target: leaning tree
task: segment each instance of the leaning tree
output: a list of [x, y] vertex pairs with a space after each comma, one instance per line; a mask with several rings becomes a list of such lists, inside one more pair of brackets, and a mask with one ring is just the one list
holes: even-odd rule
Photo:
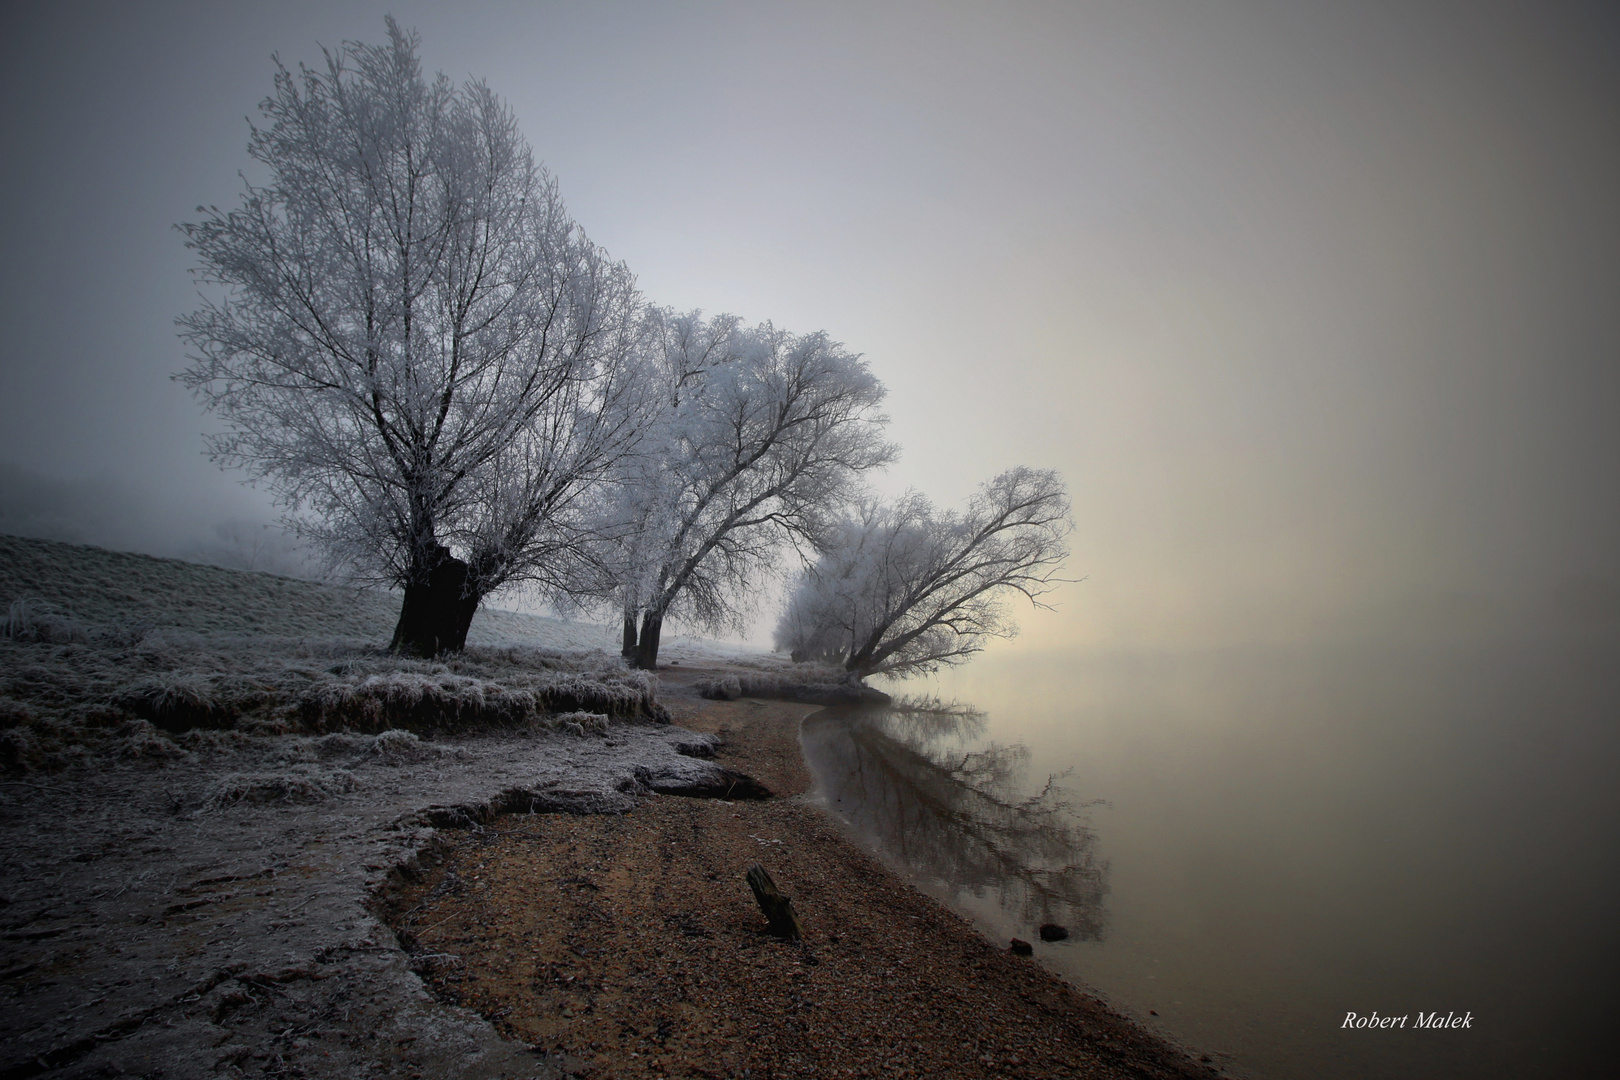
[[1054, 472], [1016, 467], [980, 486], [963, 513], [937, 511], [923, 496], [911, 492], [891, 506], [869, 501], [829, 533], [823, 556], [803, 573], [790, 594], [775, 633], [776, 648], [789, 651], [795, 660], [815, 659], [843, 667], [852, 680], [878, 674], [904, 677], [963, 662], [983, 648], [987, 638], [1012, 636], [1017, 628], [1007, 616], [1004, 599], [1020, 594], [1036, 604], [1063, 580], [1056, 575], [1068, 552], [1065, 540], [1072, 527], [1070, 504], [1062, 479]]
[[554, 180], [536, 165], [511, 112], [483, 83], [423, 79], [417, 41], [389, 19], [387, 45], [344, 44], [317, 69], [276, 67], [274, 89], [251, 133], [249, 152], [268, 179], [248, 183], [236, 209], [199, 208], [202, 220], [180, 226], [197, 258], [202, 306], [178, 320], [192, 363], [180, 376], [225, 423], [209, 442], [213, 458], [267, 484], [299, 530], [356, 577], [404, 589], [394, 648], [425, 655], [460, 647], [481, 596], [515, 578], [547, 577], [578, 548], [594, 484], [637, 445], [641, 387], [629, 368], [641, 326], [632, 275], [590, 243], [567, 214]]

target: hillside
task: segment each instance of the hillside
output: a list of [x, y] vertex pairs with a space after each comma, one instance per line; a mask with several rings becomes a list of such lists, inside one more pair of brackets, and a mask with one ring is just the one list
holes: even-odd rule
[[[0, 535], [0, 770], [61, 769], [88, 758], [169, 756], [195, 747], [208, 731], [244, 736], [405, 728], [426, 735], [568, 726], [600, 731], [611, 719], [662, 718], [655, 675], [624, 668], [615, 633], [603, 626], [493, 609], [479, 610], [465, 652], [431, 659], [406, 658], [387, 651], [399, 604], [395, 595], [51, 541]], [[723, 661], [775, 670], [784, 663], [737, 646], [673, 636], [664, 652], [670, 664]]]
[[[399, 596], [379, 590], [364, 590], [47, 540], [0, 535], [0, 614], [21, 600], [55, 609], [56, 613], [86, 624], [131, 627], [142, 626], [202, 635], [261, 635], [296, 638], [344, 638], [382, 644], [390, 639], [399, 610]], [[476, 615], [468, 643], [487, 646], [523, 645], [566, 650], [618, 648], [611, 631], [600, 626], [487, 608]]]

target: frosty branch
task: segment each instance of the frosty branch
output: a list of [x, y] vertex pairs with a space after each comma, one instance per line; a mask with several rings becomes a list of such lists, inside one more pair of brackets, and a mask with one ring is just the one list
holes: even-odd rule
[[416, 41], [389, 19], [387, 45], [345, 44], [318, 70], [277, 67], [273, 93], [261, 106], [265, 127], [253, 127], [248, 151], [270, 174], [264, 187], [246, 183], [241, 206], [182, 226], [207, 295], [198, 309], [178, 321], [193, 362], [180, 376], [226, 424], [210, 443], [215, 459], [266, 482], [301, 530], [359, 576], [405, 590], [395, 648], [429, 654], [460, 646], [482, 595], [533, 570], [581, 528], [584, 495], [635, 443], [636, 412], [627, 368], [638, 325], [638, 301], [629, 272], [590, 244], [566, 212], [553, 179], [537, 167], [509, 109], [483, 84], [422, 78]]
[[1017, 630], [1005, 614], [1004, 598], [1017, 592], [1036, 604], [1061, 581], [1056, 572], [1068, 553], [1065, 540], [1072, 526], [1068, 496], [1057, 473], [1018, 468], [997, 476], [979, 489], [964, 514], [940, 513], [924, 497], [912, 492], [891, 507], [868, 501], [834, 530], [824, 556], [799, 578], [778, 624], [775, 643], [798, 659], [817, 659], [842, 666], [854, 679], [880, 673], [899, 676], [927, 672], [964, 661], [982, 649], [987, 638], [1012, 636]]

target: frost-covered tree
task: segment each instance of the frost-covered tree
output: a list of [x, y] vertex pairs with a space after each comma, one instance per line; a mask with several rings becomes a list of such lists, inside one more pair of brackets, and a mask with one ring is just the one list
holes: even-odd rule
[[389, 20], [387, 45], [344, 44], [317, 69], [276, 67], [274, 86], [248, 148], [267, 180], [246, 182], [241, 204], [231, 211], [198, 208], [203, 220], [181, 226], [205, 292], [200, 308], [178, 320], [193, 361], [180, 377], [225, 423], [209, 444], [215, 459], [267, 484], [299, 530], [358, 578], [401, 587], [405, 595], [393, 647], [425, 655], [460, 646], [481, 597], [511, 580], [559, 576], [556, 560], [575, 552], [594, 484], [637, 443], [639, 385], [628, 368], [640, 328], [640, 306], [631, 275], [588, 241], [566, 212], [553, 178], [535, 164], [510, 109], [482, 83], [423, 78], [416, 39]]
[[623, 625], [622, 657], [633, 664], [637, 657], [640, 615], [648, 600], [651, 565], [660, 561], [669, 542], [679, 485], [690, 472], [672, 467], [685, 445], [686, 420], [693, 408], [689, 399], [708, 370], [740, 359], [744, 335], [738, 318], [724, 314], [705, 320], [700, 312], [678, 313], [669, 309], [647, 309], [638, 359], [650, 408], [639, 454], [623, 458], [600, 518], [600, 533], [608, 542], [598, 549], [603, 555], [571, 589], [576, 596], [609, 596], [615, 603]]
[[656, 311], [645, 345], [662, 403], [637, 463], [624, 474], [618, 511], [619, 540], [614, 562], [614, 584], [624, 624], [624, 653], [640, 668], [655, 669], [663, 621], [672, 614], [709, 628], [723, 627], [747, 606], [747, 591], [774, 572], [784, 544], [796, 537], [814, 540], [848, 498], [860, 474], [891, 461], [896, 449], [882, 439], [882, 386], [862, 359], [820, 333], [796, 335], [765, 324], [746, 328], [729, 315], [712, 318]]
[[841, 666], [856, 680], [876, 673], [902, 677], [961, 663], [982, 649], [988, 637], [1011, 637], [1017, 629], [1006, 614], [1004, 599], [1017, 592], [1036, 604], [1062, 580], [1055, 574], [1068, 553], [1065, 540], [1072, 527], [1069, 498], [1057, 473], [1017, 467], [980, 486], [964, 513], [940, 512], [924, 497], [912, 492], [890, 506], [868, 501], [830, 532], [822, 557], [804, 572], [789, 596], [775, 633], [776, 648], [789, 651], [795, 660], [814, 659]]

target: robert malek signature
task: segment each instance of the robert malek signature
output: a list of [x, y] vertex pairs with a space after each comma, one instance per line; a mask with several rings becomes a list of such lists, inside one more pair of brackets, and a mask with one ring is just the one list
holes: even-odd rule
[[[1383, 1028], [1406, 1028], [1414, 1014], [1381, 1016], [1375, 1011], [1365, 1015], [1348, 1012], [1340, 1028]], [[1416, 1020], [1411, 1023], [1412, 1028], [1443, 1029], [1472, 1028], [1472, 1011], [1461, 1014], [1449, 1012], [1443, 1016], [1437, 1012], [1415, 1013]]]

